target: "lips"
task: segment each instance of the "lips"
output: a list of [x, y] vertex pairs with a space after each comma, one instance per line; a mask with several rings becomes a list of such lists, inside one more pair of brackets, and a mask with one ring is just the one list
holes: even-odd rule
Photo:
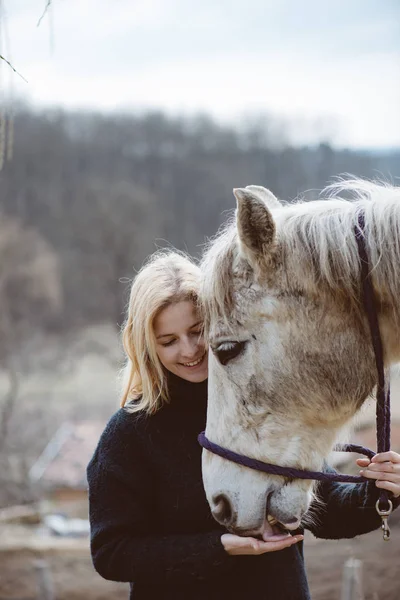
[[204, 354], [195, 360], [190, 362], [184, 363], [179, 363], [182, 365], [186, 367], [194, 367], [200, 364], [202, 361], [205, 355], [205, 352]]
[[264, 521], [263, 528], [261, 532], [261, 536], [264, 541], [276, 541], [285, 539], [290, 536], [290, 533], [283, 528], [278, 522], [278, 521], [269, 515]]

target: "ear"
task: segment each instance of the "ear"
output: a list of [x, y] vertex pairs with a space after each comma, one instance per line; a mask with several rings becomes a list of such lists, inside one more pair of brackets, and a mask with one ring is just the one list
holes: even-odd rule
[[250, 185], [245, 188], [251, 192], [260, 199], [263, 200], [266, 205], [272, 210], [275, 208], [279, 208], [283, 205], [281, 203], [275, 196], [271, 191], [261, 186]]
[[266, 258], [271, 254], [275, 238], [275, 225], [271, 213], [262, 199], [246, 188], [240, 188], [232, 190], [237, 200], [236, 220], [241, 249], [242, 253], [252, 266]]

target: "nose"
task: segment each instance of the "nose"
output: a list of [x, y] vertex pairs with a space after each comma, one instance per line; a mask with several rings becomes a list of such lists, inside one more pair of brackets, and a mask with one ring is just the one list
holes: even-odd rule
[[301, 515], [296, 515], [290, 512], [274, 507], [274, 508], [268, 510], [268, 513], [278, 521], [282, 525], [289, 531], [293, 531], [299, 528], [301, 523]]
[[228, 498], [223, 494], [218, 494], [212, 498], [213, 502], [212, 514], [216, 521], [223, 525], [227, 527], [231, 527], [234, 525], [235, 517], [231, 504]]
[[183, 356], [190, 358], [194, 358], [197, 353], [198, 345], [197, 341], [195, 341], [189, 338], [186, 338], [182, 340], [182, 344], [181, 351]]
[[291, 531], [295, 530], [299, 528], [301, 524], [301, 518], [297, 517], [298, 516], [293, 516], [287, 520], [283, 523], [282, 524], [285, 528]]

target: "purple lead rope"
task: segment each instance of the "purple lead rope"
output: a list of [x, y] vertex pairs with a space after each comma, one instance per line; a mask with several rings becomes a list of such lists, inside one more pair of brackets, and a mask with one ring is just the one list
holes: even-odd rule
[[[377, 452], [382, 453], [390, 450], [390, 387], [385, 385], [385, 378], [383, 354], [383, 348], [378, 319], [375, 294], [370, 275], [370, 265], [365, 244], [364, 230], [365, 226], [364, 215], [361, 211], [358, 215], [358, 223], [354, 228], [361, 266], [361, 273], [362, 295], [372, 340], [378, 377], [376, 398], [377, 402], [376, 411], [377, 433]], [[268, 463], [239, 454], [212, 442], [206, 436], [204, 431], [198, 435], [198, 441], [203, 448], [228, 460], [252, 469], [275, 475], [291, 478], [309, 479], [323, 481], [331, 481], [361, 483], [369, 480], [365, 477], [305, 470], [289, 467], [284, 467]], [[389, 492], [382, 489], [375, 507], [382, 520], [383, 538], [389, 540], [390, 533], [387, 523], [387, 519], [392, 509], [392, 504], [389, 498]], [[335, 446], [335, 450], [364, 454], [371, 459], [376, 454], [372, 450], [352, 444]]]
[[[355, 476], [337, 473], [331, 473], [305, 470], [289, 467], [280, 466], [265, 462], [242, 455], [213, 443], [205, 436], [205, 432], [201, 432], [198, 437], [198, 441], [203, 448], [228, 460], [252, 469], [275, 475], [291, 478], [309, 479], [323, 481], [333, 481], [359, 483], [367, 481], [367, 479], [361, 476]], [[336, 446], [336, 450], [361, 453], [371, 458], [376, 454], [371, 450], [355, 445]]]
[[[377, 453], [382, 453], [390, 450], [390, 422], [391, 418], [390, 409], [390, 384], [386, 390], [385, 378], [383, 348], [376, 306], [377, 304], [374, 290], [370, 274], [370, 264], [366, 248], [364, 231], [365, 227], [364, 213], [360, 212], [358, 216], [358, 226], [355, 227], [355, 234], [361, 265], [361, 280], [362, 286], [364, 307], [368, 320], [372, 341], [378, 378], [377, 386], [376, 399]], [[384, 512], [390, 507], [388, 490], [381, 490], [377, 507], [383, 507]]]

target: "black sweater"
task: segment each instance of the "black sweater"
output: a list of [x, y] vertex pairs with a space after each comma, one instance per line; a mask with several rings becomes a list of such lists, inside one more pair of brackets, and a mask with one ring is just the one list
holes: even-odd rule
[[[259, 600], [308, 600], [309, 594], [304, 568], [302, 542], [281, 551], [255, 556], [231, 556], [226, 553], [220, 540], [224, 530], [212, 519], [203, 488], [201, 474], [201, 448], [197, 441], [197, 434], [205, 428], [207, 383], [193, 384], [171, 375], [170, 380], [171, 401], [150, 418], [141, 413], [130, 414], [123, 408], [113, 415], [104, 431], [88, 468], [92, 556], [95, 568], [103, 578], [131, 583], [131, 600], [225, 600], [242, 600], [255, 593]], [[315, 536], [329, 538], [352, 537], [379, 527], [381, 522], [374, 508], [377, 495], [375, 484], [370, 482], [362, 485], [331, 483], [320, 485], [318, 493], [324, 506], [318, 509], [316, 524], [309, 527]]]

